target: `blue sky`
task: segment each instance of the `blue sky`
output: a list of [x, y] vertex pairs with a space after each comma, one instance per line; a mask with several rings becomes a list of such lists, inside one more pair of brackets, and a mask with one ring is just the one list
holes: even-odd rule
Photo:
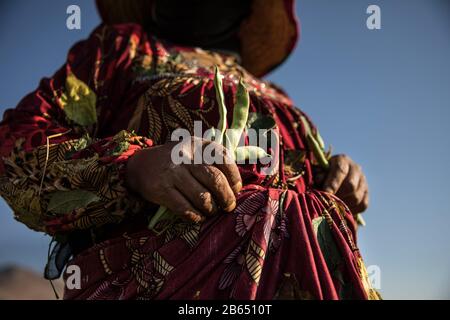
[[[336, 153], [346, 153], [362, 165], [367, 175], [371, 191], [371, 207], [365, 215], [368, 226], [359, 232], [359, 244], [367, 265], [378, 265], [381, 269], [381, 291], [385, 298], [410, 298], [415, 299], [450, 298], [450, 209], [446, 202], [450, 195], [450, 175], [448, 167], [450, 152], [449, 131], [450, 109], [450, 2], [446, 0], [393, 0], [387, 1], [344, 0], [340, 1], [314, 0], [299, 0], [297, 7], [302, 26], [302, 39], [296, 50], [286, 63], [270, 75], [269, 79], [284, 87], [298, 106], [308, 113], [319, 127], [327, 143], [332, 145]], [[73, 43], [87, 36], [99, 22], [92, 0], [39, 0], [0, 1], [0, 108], [2, 112], [8, 107], [14, 107], [21, 98], [36, 87], [41, 77], [51, 75], [64, 61], [68, 50]], [[27, 266], [42, 272], [46, 259], [48, 238], [28, 230], [13, 220], [11, 210], [1, 200], [0, 207], [0, 264], [13, 263]], [[78, 4], [82, 11], [82, 30], [70, 31], [65, 28], [66, 9], [69, 4]], [[371, 4], [380, 5], [382, 15], [382, 30], [371, 31], [366, 28], [366, 8]]]

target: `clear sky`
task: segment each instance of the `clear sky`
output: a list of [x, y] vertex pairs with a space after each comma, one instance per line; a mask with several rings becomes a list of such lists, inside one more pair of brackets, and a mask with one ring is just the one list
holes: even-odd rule
[[[302, 40], [291, 58], [268, 78], [286, 89], [298, 106], [308, 113], [319, 127], [327, 143], [332, 145], [335, 152], [348, 154], [364, 167], [371, 189], [371, 206], [365, 216], [368, 225], [359, 232], [359, 244], [367, 265], [378, 265], [381, 269], [381, 291], [385, 298], [450, 298], [450, 208], [446, 202], [450, 197], [450, 175], [448, 167], [450, 152], [449, 132], [450, 110], [450, 0], [340, 0], [299, 0], [297, 9], [302, 25]], [[2, 112], [8, 107], [14, 107], [21, 98], [36, 87], [41, 77], [51, 75], [64, 61], [68, 50], [73, 43], [88, 36], [99, 20], [92, 0], [23, 0], [7, 1], [1, 0], [0, 6], [0, 108]], [[32, 232], [13, 220], [11, 210], [1, 200], [0, 205], [0, 264], [13, 263], [28, 266], [41, 272], [45, 264], [49, 238]], [[82, 30], [70, 31], [65, 27], [66, 9], [69, 4], [78, 4], [82, 11]], [[366, 8], [371, 4], [380, 5], [382, 29], [371, 31], [366, 28]]]

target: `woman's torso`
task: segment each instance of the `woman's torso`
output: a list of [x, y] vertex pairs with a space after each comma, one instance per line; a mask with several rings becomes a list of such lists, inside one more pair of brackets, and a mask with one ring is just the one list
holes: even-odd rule
[[307, 118], [301, 111], [294, 107], [291, 101], [284, 92], [270, 83], [254, 77], [238, 64], [238, 58], [231, 54], [206, 51], [199, 48], [181, 47], [149, 37], [149, 41], [137, 49], [130, 40], [130, 55], [133, 55], [132, 75], [128, 85], [127, 96], [121, 98], [120, 107], [111, 112], [107, 105], [101, 106], [101, 95], [99, 100], [100, 116], [100, 131], [104, 137], [125, 129], [134, 131], [139, 135], [149, 137], [157, 144], [161, 144], [169, 140], [173, 131], [179, 128], [187, 129], [193, 135], [198, 135], [199, 131], [194, 128], [195, 122], [201, 123], [202, 134], [211, 127], [216, 127], [220, 117], [214, 85], [214, 70], [217, 65], [223, 77], [223, 87], [228, 114], [227, 121], [231, 124], [237, 86], [241, 77], [249, 92], [250, 98], [250, 120], [261, 123], [274, 121], [279, 144], [281, 152], [277, 155], [281, 167], [274, 175], [268, 176], [261, 174], [259, 166], [251, 165], [240, 166], [244, 184], [266, 184], [278, 187], [292, 187], [301, 193], [313, 185], [313, 171], [317, 168], [313, 153], [309, 150], [305, 135], [305, 129], [301, 117]]

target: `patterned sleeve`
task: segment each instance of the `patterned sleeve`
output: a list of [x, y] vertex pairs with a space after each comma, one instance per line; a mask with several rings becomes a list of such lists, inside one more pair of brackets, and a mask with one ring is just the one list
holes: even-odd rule
[[144, 35], [138, 27], [133, 25], [101, 26], [94, 31], [90, 38], [77, 44], [70, 50], [66, 64], [52, 77], [43, 79], [36, 90], [24, 98], [15, 109], [7, 110], [0, 125], [0, 194], [12, 208], [16, 219], [32, 229], [53, 235], [91, 228], [122, 221], [126, 216], [139, 212], [145, 204], [144, 200], [128, 191], [124, 184], [123, 173], [128, 158], [138, 150], [152, 146], [152, 141], [131, 132], [116, 130], [109, 134], [104, 132], [108, 126], [103, 124], [113, 120], [114, 108], [119, 108], [110, 97], [120, 97], [126, 94], [126, 78], [129, 73], [135, 54]]

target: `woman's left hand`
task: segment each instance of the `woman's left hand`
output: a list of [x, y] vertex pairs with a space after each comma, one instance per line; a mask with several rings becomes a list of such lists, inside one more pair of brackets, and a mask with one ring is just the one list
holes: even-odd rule
[[349, 157], [345, 155], [338, 155], [332, 157], [329, 162], [330, 168], [323, 186], [324, 191], [334, 194], [346, 203], [353, 214], [362, 213], [368, 208], [369, 202], [368, 186], [365, 175], [363, 173], [361, 167], [357, 164]]

